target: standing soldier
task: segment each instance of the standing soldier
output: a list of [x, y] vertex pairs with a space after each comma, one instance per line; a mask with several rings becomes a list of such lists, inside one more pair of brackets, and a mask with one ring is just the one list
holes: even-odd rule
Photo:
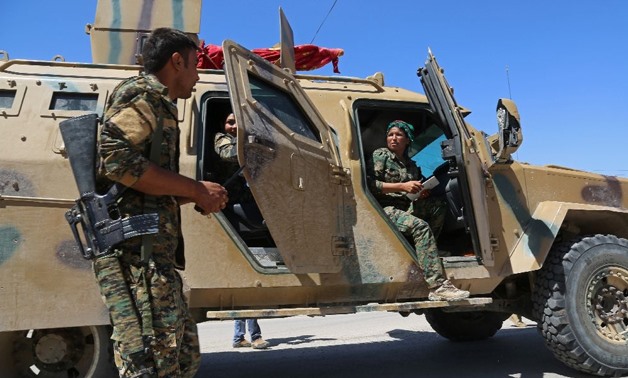
[[228, 200], [226, 190], [217, 183], [193, 180], [178, 173], [179, 147], [179, 130], [175, 100], [189, 98], [199, 77], [197, 71], [197, 44], [183, 32], [168, 28], [160, 28], [153, 31], [145, 43], [143, 53], [144, 74], [126, 80], [117, 86], [108, 102], [99, 141], [99, 159], [98, 185], [100, 189], [119, 183], [127, 187], [118, 203], [122, 217], [146, 213], [157, 213], [159, 217], [159, 232], [155, 235], [131, 238], [115, 246], [115, 254], [94, 260], [95, 274], [112, 322], [115, 360], [121, 377], [193, 377], [200, 364], [200, 356], [197, 329], [185, 302], [182, 291], [182, 280], [175, 268], [182, 268], [182, 242], [180, 226], [180, 205], [193, 202], [203, 214], [220, 211]]

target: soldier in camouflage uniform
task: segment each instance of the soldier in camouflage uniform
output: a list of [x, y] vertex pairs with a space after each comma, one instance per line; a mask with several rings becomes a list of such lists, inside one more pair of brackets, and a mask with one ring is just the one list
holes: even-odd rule
[[[401, 233], [413, 240], [415, 246], [417, 262], [422, 270], [430, 291], [429, 300], [460, 300], [468, 297], [470, 292], [458, 289], [448, 280], [444, 277], [442, 264], [438, 254], [435, 237], [439, 233], [443, 223], [446, 209], [446, 204], [440, 199], [429, 196], [429, 191], [422, 188], [422, 175], [420, 169], [408, 155], [408, 149], [414, 138], [414, 130], [413, 126], [403, 121], [394, 121], [389, 124], [386, 131], [387, 147], [381, 148], [374, 151], [372, 158], [368, 165], [370, 190], [376, 197], [386, 213]], [[407, 193], [420, 193], [419, 199], [412, 201], [407, 197]], [[432, 229], [424, 219], [431, 220]]]
[[[130, 239], [116, 246], [116, 256], [94, 260], [95, 274], [112, 321], [115, 359], [121, 377], [193, 377], [200, 364], [200, 356], [197, 329], [183, 296], [181, 276], [174, 268], [180, 268], [175, 255], [181, 239], [179, 206], [186, 203], [195, 203], [205, 214], [220, 211], [228, 200], [226, 190], [216, 183], [193, 180], [178, 173], [179, 145], [179, 132], [175, 100], [189, 98], [199, 77], [196, 68], [196, 43], [184, 33], [167, 27], [155, 30], [145, 43], [143, 52], [144, 74], [126, 80], [117, 86], [108, 101], [99, 142], [100, 165], [98, 175], [99, 188], [110, 187], [115, 181], [127, 187], [118, 205], [122, 216], [145, 213], [144, 202], [151, 196], [155, 205], [152, 211], [159, 214], [159, 232], [153, 237], [151, 257], [146, 262], [141, 259], [141, 252], [146, 246], [141, 237]], [[136, 345], [138, 340], [129, 339], [137, 326], [139, 322], [142, 332], [142, 341], [147, 352], [133, 354], [130, 345]], [[151, 141], [161, 139], [157, 161], [149, 161]], [[163, 129], [162, 138], [155, 137], [159, 124]]]
[[[220, 162], [218, 165], [218, 182], [224, 182], [230, 178], [239, 168], [239, 164], [237, 158], [237, 125], [234, 113], [230, 113], [225, 120], [224, 128], [224, 132], [217, 132], [214, 138], [214, 146], [215, 152], [220, 156]], [[240, 176], [227, 188], [229, 195], [229, 201], [235, 203], [250, 202], [254, 200], [253, 197], [244, 177]]]

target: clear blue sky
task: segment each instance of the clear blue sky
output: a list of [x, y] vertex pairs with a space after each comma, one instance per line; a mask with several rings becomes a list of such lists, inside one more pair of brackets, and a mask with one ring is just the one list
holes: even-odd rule
[[[474, 112], [466, 119], [476, 127], [490, 134], [496, 131], [495, 108], [498, 97], [511, 97], [519, 105], [525, 141], [516, 156], [519, 160], [535, 164], [555, 164], [611, 175], [628, 176], [628, 0], [593, 0], [465, 1], [443, 0], [433, 1], [411, 0], [338, 0], [313, 42], [324, 47], [344, 48], [345, 54], [340, 60], [341, 75], [365, 77], [379, 71], [384, 72], [386, 84], [423, 92], [415, 70], [425, 61], [428, 47], [434, 52], [456, 94], [457, 101]], [[85, 24], [94, 22], [96, 0], [0, 0], [0, 49], [8, 52], [10, 58], [48, 60], [58, 53], [68, 61], [91, 62], [89, 36], [84, 33]], [[282, 7], [293, 28], [296, 44], [310, 43], [335, 0], [240, 0], [218, 1], [205, 0], [203, 5], [200, 38], [218, 45], [225, 39], [232, 39], [249, 48], [269, 47], [279, 41], [278, 8]], [[332, 75], [331, 65], [315, 72]], [[510, 91], [505, 67], [509, 67]]]

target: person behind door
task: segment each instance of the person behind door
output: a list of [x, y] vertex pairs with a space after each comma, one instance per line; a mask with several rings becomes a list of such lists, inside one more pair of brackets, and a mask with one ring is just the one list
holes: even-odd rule
[[[233, 346], [234, 348], [251, 347], [254, 349], [264, 349], [268, 348], [270, 344], [262, 338], [261, 329], [258, 323], [257, 319], [236, 319], [234, 327]], [[251, 341], [246, 340], [245, 336], [247, 327], [251, 340]]]
[[[223, 180], [228, 178], [236, 172], [239, 167], [237, 159], [237, 124], [234, 113], [230, 113], [225, 119], [223, 132], [216, 133], [214, 140], [214, 147], [221, 160], [219, 167], [219, 177]], [[261, 337], [261, 329], [258, 323], [257, 319], [239, 319], [235, 321], [233, 343], [233, 348], [250, 347], [257, 349], [266, 349], [270, 344]], [[231, 202], [244, 202], [252, 200], [252, 196], [248, 187], [242, 178], [237, 178], [242, 181], [229, 187], [229, 197]], [[245, 339], [246, 331], [247, 327], [251, 338], [251, 342]]]
[[[224, 182], [230, 178], [239, 169], [239, 165], [237, 157], [237, 125], [234, 113], [229, 113], [224, 121], [223, 132], [216, 132], [214, 139], [214, 149], [220, 160], [217, 169], [217, 182]], [[229, 203], [235, 203], [250, 202], [254, 201], [253, 197], [244, 177], [238, 176], [235, 180], [227, 189], [229, 193]]]
[[[412, 239], [414, 243], [417, 261], [430, 291], [428, 297], [431, 301], [451, 301], [464, 299], [469, 297], [469, 292], [455, 287], [443, 274], [444, 270], [438, 252], [434, 235], [428, 223], [416, 214], [432, 214], [437, 218], [442, 216], [444, 210], [442, 201], [430, 199], [429, 190], [424, 190], [421, 182], [422, 176], [420, 169], [408, 155], [408, 149], [414, 138], [414, 126], [399, 119], [388, 124], [386, 131], [386, 147], [375, 150], [367, 166], [369, 187], [387, 215], [403, 235]], [[407, 193], [421, 193], [419, 197], [414, 203], [407, 197]]]

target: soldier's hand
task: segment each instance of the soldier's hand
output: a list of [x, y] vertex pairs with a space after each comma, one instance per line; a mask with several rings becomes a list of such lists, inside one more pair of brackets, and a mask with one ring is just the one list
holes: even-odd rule
[[194, 201], [196, 205], [201, 211], [203, 215], [217, 212], [225, 208], [226, 204], [228, 201], [228, 197], [226, 189], [219, 184], [207, 181], [199, 181], [198, 192]]
[[418, 193], [423, 187], [422, 183], [419, 181], [409, 181], [403, 183], [403, 191], [407, 192], [408, 193]]

